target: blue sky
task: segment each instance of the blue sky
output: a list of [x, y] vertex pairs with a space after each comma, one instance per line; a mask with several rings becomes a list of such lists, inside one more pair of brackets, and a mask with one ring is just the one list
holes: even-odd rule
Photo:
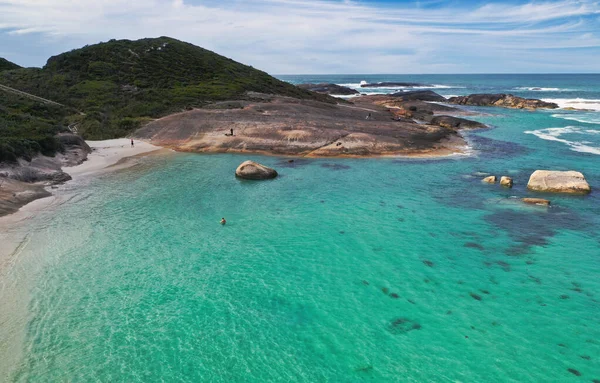
[[457, 0], [98, 0], [0, 0], [0, 56], [24, 66], [43, 66], [49, 56], [68, 50], [110, 39], [154, 37], [165, 35], [187, 41], [274, 74], [352, 73], [555, 73], [600, 72], [600, 0], [501, 1]]

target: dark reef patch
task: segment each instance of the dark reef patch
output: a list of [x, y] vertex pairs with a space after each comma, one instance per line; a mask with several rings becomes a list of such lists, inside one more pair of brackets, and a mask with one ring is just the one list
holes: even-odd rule
[[276, 167], [279, 168], [295, 168], [303, 166], [309, 165], [315, 161], [304, 159], [282, 159], [276, 163]]
[[531, 153], [531, 149], [516, 143], [488, 138], [472, 133], [465, 136], [474, 149], [481, 153], [480, 157], [495, 158], [512, 158], [525, 155]]
[[581, 374], [578, 370], [571, 368], [569, 368], [568, 371], [569, 372], [575, 375], [576, 376], [581, 376]]
[[319, 165], [323, 168], [325, 168], [338, 171], [341, 170], [347, 170], [352, 168], [348, 165], [336, 163], [323, 163]]
[[390, 293], [389, 296], [394, 299], [398, 299], [399, 297], [399, 295], [395, 293]]
[[405, 334], [411, 331], [415, 330], [419, 330], [423, 327], [417, 322], [406, 318], [400, 317], [392, 320], [388, 326], [388, 330], [393, 334]]
[[463, 246], [467, 248], [472, 248], [477, 249], [481, 251], [484, 251], [485, 249], [483, 246], [477, 243], [473, 242], [466, 242]]
[[483, 298], [479, 295], [475, 293], [471, 292], [469, 293], [472, 298], [478, 301], [481, 301], [482, 299]]
[[543, 212], [537, 211], [520, 211], [505, 209], [496, 211], [483, 217], [486, 222], [506, 232], [516, 244], [505, 251], [507, 255], [519, 256], [530, 252], [530, 248], [534, 246], [544, 246], [548, 244], [550, 239], [559, 231], [565, 229], [576, 231], [584, 231], [594, 227], [585, 217], [569, 210], [557, 208], [553, 208]]
[[423, 263], [424, 264], [429, 267], [434, 267], [435, 264], [433, 264], [435, 263], [429, 260], [424, 260], [422, 261]]
[[497, 261], [496, 263], [506, 272], [510, 272], [511, 270], [511, 265], [509, 263], [502, 261]]

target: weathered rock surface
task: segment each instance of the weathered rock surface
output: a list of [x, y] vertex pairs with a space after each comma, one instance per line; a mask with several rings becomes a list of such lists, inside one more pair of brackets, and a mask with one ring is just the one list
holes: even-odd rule
[[48, 191], [44, 189], [43, 185], [26, 183], [17, 180], [0, 177], [0, 216], [14, 213], [21, 207], [28, 203], [40, 198], [42, 198], [52, 195]]
[[448, 100], [444, 97], [430, 90], [419, 90], [415, 91], [398, 92], [388, 95], [390, 97], [396, 97], [404, 101], [418, 101], [441, 102], [447, 102]]
[[[239, 101], [243, 107], [232, 109], [196, 109], [168, 116], [152, 122], [135, 132], [135, 137], [146, 139], [155, 144], [181, 151], [198, 152], [221, 152], [254, 153], [316, 157], [359, 157], [397, 155], [411, 156], [434, 155], [447, 155], [461, 151], [467, 145], [458, 132], [430, 124], [419, 124], [409, 119], [398, 121], [388, 106], [376, 104], [373, 98], [361, 96], [353, 99], [353, 104], [341, 104], [335, 105], [312, 101], [265, 95], [255, 101]], [[226, 136], [230, 129], [234, 129], [234, 136]]]
[[440, 126], [445, 128], [452, 129], [480, 129], [487, 128], [486, 125], [479, 122], [457, 117], [452, 116], [440, 115], [441, 116], [436, 116], [426, 121], [431, 124]]
[[560, 171], [536, 170], [531, 176], [528, 183], [527, 188], [533, 191], [557, 193], [580, 194], [587, 194], [591, 192], [590, 186], [582, 173], [575, 171]]
[[472, 94], [467, 96], [452, 97], [448, 101], [453, 104], [463, 105], [484, 106], [494, 106], [519, 109], [536, 109], [543, 108], [554, 109], [558, 108], [558, 104], [545, 102], [537, 99], [527, 99], [509, 94]]
[[537, 205], [548, 206], [552, 203], [549, 200], [540, 198], [522, 198], [522, 201], [527, 204], [532, 204]]
[[356, 90], [348, 87], [341, 86], [336, 84], [324, 83], [317, 84], [301, 84], [297, 85], [299, 88], [319, 93], [327, 94], [332, 95], [356, 95], [360, 93]]
[[271, 179], [277, 177], [278, 174], [276, 170], [255, 162], [249, 160], [244, 162], [237, 168], [235, 173], [237, 177], [245, 179], [254, 180], [258, 180]]
[[500, 185], [505, 187], [512, 188], [513, 184], [513, 179], [510, 177], [506, 176], [502, 176], [500, 180]]
[[497, 182], [497, 177], [495, 176], [487, 176], [489, 177], [485, 177], [482, 181], [488, 183], [493, 184]]
[[430, 86], [432, 85], [418, 83], [408, 82], [379, 82], [375, 83], [365, 83], [361, 84], [361, 87], [368, 88], [375, 88], [396, 87], [417, 87]]

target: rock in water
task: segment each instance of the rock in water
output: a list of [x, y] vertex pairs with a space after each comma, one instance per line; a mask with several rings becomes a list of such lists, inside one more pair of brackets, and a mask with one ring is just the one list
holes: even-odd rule
[[509, 94], [473, 94], [466, 96], [450, 97], [449, 102], [453, 104], [481, 106], [495, 106], [520, 109], [534, 109], [543, 108], [554, 109], [558, 108], [558, 104], [546, 102], [538, 99], [527, 99]]
[[493, 184], [497, 182], [497, 177], [495, 176], [487, 176], [489, 177], [485, 177], [482, 181], [484, 182]]
[[236, 170], [236, 176], [244, 179], [257, 180], [271, 179], [277, 177], [278, 174], [276, 170], [273, 169], [260, 164], [249, 160], [242, 163]]
[[548, 206], [550, 205], [550, 201], [545, 199], [539, 198], [522, 198], [522, 201], [527, 204], [532, 204], [539, 205]]
[[560, 171], [536, 170], [531, 176], [527, 186], [529, 190], [543, 192], [579, 194], [587, 194], [591, 192], [591, 189], [584, 176], [582, 173], [575, 171]]
[[510, 188], [512, 188], [513, 184], [513, 179], [510, 177], [506, 176], [502, 176], [500, 181], [500, 185]]

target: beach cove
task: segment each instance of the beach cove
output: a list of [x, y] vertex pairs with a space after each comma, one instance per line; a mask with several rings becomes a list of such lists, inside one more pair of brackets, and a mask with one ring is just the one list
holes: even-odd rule
[[[594, 151], [597, 125], [555, 117], [588, 118], [595, 112], [513, 110], [497, 108], [476, 108], [478, 120], [494, 128], [466, 134], [472, 155], [433, 159], [307, 159], [253, 155], [172, 153], [137, 157], [130, 167], [75, 179], [61, 187], [69, 202], [39, 210], [16, 230], [27, 239], [2, 270], [1, 307], [2, 339], [13, 339], [2, 346], [2, 377], [10, 381], [91, 380], [155, 381], [159, 379], [190, 381], [270, 381], [283, 378], [292, 381], [426, 381], [503, 381], [540, 382], [551, 376], [562, 382], [600, 380], [599, 284], [600, 166]], [[535, 169], [578, 170], [584, 173], [594, 190], [588, 197], [551, 195], [551, 208], [520, 204], [520, 197], [540, 196], [525, 189], [528, 178]], [[237, 165], [249, 158], [278, 170], [280, 177], [266, 182], [241, 181], [233, 177]], [[516, 183], [512, 190], [480, 182], [485, 175], [510, 175]], [[218, 224], [221, 217], [228, 218], [225, 227]], [[441, 84], [464, 86], [445, 79]]]

